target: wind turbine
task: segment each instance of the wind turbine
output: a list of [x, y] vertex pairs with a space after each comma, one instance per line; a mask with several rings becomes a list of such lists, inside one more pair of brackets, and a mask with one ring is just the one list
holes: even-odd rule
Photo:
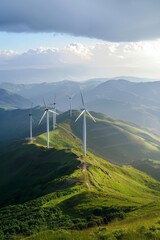
[[29, 138], [26, 138], [26, 140], [33, 141], [31, 140], [35, 140], [35, 138], [33, 138], [33, 133], [32, 135], [33, 130], [32, 123], [33, 125], [33, 121], [32, 108], [33, 104], [31, 104], [31, 106], [29, 114], [29, 130], [30, 134]]
[[76, 122], [77, 122], [79, 118], [83, 115], [83, 153], [85, 157], [86, 155], [86, 115], [88, 114], [91, 119], [95, 122], [97, 121], [94, 119], [94, 118], [89, 112], [86, 108], [85, 105], [84, 100], [81, 92], [81, 96], [83, 107], [82, 111], [75, 121]]
[[29, 113], [30, 125], [30, 140], [32, 140], [32, 124], [33, 120], [32, 113], [32, 108], [31, 108]]
[[53, 107], [52, 109], [54, 110], [53, 115], [53, 130], [57, 129], [56, 128], [56, 115], [58, 115], [58, 113], [56, 111], [56, 94], [54, 97], [54, 102], [49, 104], [54, 106]]
[[40, 124], [45, 116], [46, 114], [46, 130], [47, 144], [47, 148], [49, 148], [49, 115], [50, 111], [52, 113], [57, 113], [55, 112], [54, 111], [49, 109], [46, 105], [44, 99], [43, 100], [45, 107], [45, 109], [43, 114], [39, 122], [39, 124]]
[[69, 100], [70, 110], [70, 117], [72, 117], [72, 99], [73, 95], [71, 96], [67, 95]]

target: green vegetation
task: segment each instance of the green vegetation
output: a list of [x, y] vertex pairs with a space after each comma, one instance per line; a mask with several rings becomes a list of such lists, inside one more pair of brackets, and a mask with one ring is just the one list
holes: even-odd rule
[[132, 229], [128, 230], [118, 230], [110, 231], [110, 229], [105, 227], [100, 227], [88, 230], [78, 231], [68, 231], [64, 230], [54, 231], [44, 231], [40, 233], [27, 238], [22, 238], [22, 240], [26, 239], [27, 240], [72, 240], [101, 240], [147, 240], [154, 239], [159, 240], [160, 238], [160, 234], [159, 236], [160, 231], [159, 227], [152, 226], [148, 228], [146, 228], [143, 226], [139, 228], [136, 231]]
[[[1, 239], [97, 239], [111, 239], [115, 240], [124, 239], [140, 239], [149, 240], [148, 236], [154, 236], [154, 239], [158, 240], [159, 228], [159, 216], [158, 216], [160, 197], [160, 183], [143, 173], [129, 166], [116, 166], [88, 152], [87, 157], [82, 158], [80, 141], [72, 132], [69, 122], [64, 122], [62, 118], [58, 129], [54, 132], [50, 131], [51, 145], [50, 149], [45, 149], [46, 139], [45, 134], [40, 135], [34, 144], [26, 144], [24, 143], [19, 146], [14, 146], [9, 152], [1, 154], [0, 167], [0, 173], [1, 177], [0, 190], [3, 194], [0, 200], [1, 205], [0, 212], [0, 233]], [[134, 222], [135, 228], [130, 227]], [[107, 227], [99, 227], [103, 225]]]
[[[103, 114], [97, 113], [92, 113], [95, 117], [97, 122], [95, 124], [89, 117], [87, 120], [87, 143], [89, 150], [103, 158], [113, 163], [118, 164], [129, 164], [149, 174], [159, 180], [160, 180], [160, 165], [156, 163], [160, 161], [160, 138], [150, 132], [140, 128], [133, 124], [118, 120], [114, 119]], [[73, 117], [72, 121], [68, 122], [71, 127], [73, 133], [82, 140], [82, 118], [75, 124], [74, 120], [77, 115], [77, 112], [74, 112], [75, 116]], [[66, 122], [66, 113], [62, 115], [62, 122]], [[149, 163], [148, 160], [152, 160], [152, 167]], [[145, 160], [145, 166], [141, 165]]]
[[[34, 143], [23, 143], [20, 145], [16, 144], [6, 153], [0, 153], [0, 173], [1, 177], [0, 190], [2, 193], [0, 200], [0, 239], [26, 239], [34, 240], [39, 239], [55, 240], [70, 239], [101, 240], [105, 239], [112, 240], [159, 240], [160, 232], [160, 221], [159, 217], [160, 205], [160, 183], [146, 174], [139, 171], [130, 166], [117, 166], [93, 154], [88, 151], [85, 159], [82, 155], [82, 148], [80, 139], [76, 136], [80, 130], [80, 125], [75, 126], [74, 121], [77, 113], [75, 112], [72, 120], [66, 117], [67, 113], [63, 114], [59, 119], [58, 130], [50, 132], [50, 149], [46, 149], [46, 134], [39, 135]], [[148, 143], [156, 148], [159, 140], [152, 135], [148, 135], [144, 130], [137, 129], [136, 126], [128, 126], [123, 122], [115, 121], [102, 115], [97, 121], [96, 126], [88, 120], [89, 129], [87, 137], [91, 137], [90, 133], [103, 126], [103, 127], [112, 122], [112, 127], [121, 132], [125, 132], [126, 135], [135, 131], [140, 131], [137, 134], [150, 139]], [[154, 160], [156, 165], [160, 164], [158, 160]], [[145, 142], [144, 137], [142, 142]]]
[[[87, 120], [87, 148], [95, 154], [115, 164], [129, 164], [149, 174], [160, 181], [160, 164], [158, 164], [160, 157], [160, 138], [150, 132], [140, 128], [133, 124], [118, 120], [99, 113], [93, 113], [97, 120], [95, 124], [89, 117]], [[0, 148], [2, 152], [9, 142], [14, 140], [19, 141], [29, 136], [29, 127], [28, 110], [20, 110], [8, 111], [0, 110], [1, 128], [1, 133]], [[51, 132], [51, 146], [59, 148], [60, 145], [66, 148], [75, 147], [79, 146], [81, 151], [82, 147], [80, 139], [82, 139], [82, 118], [75, 125], [75, 119], [77, 116], [78, 112], [74, 110], [72, 120], [69, 116], [69, 112], [66, 112], [58, 116], [58, 132], [55, 133]], [[34, 112], [33, 135], [36, 136], [45, 131], [46, 126], [45, 119], [38, 127], [38, 121], [42, 113], [40, 108], [35, 108]], [[46, 136], [44, 135], [39, 137], [37, 142], [42, 145], [46, 145]], [[52, 118], [50, 118], [50, 131], [52, 128]], [[56, 134], [56, 143], [54, 140], [54, 134]], [[12, 120], [13, 126], [11, 123], [10, 118]], [[59, 133], [61, 136], [59, 139]]]

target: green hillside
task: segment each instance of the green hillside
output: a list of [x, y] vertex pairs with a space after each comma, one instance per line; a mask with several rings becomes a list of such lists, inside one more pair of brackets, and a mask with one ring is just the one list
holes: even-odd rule
[[[160, 138], [148, 131], [140, 128], [136, 125], [123, 121], [109, 117], [103, 114], [93, 112], [93, 114], [96, 118], [98, 122], [94, 123], [89, 117], [87, 120], [87, 148], [97, 155], [113, 163], [120, 164], [130, 164], [138, 169], [144, 171], [160, 181]], [[4, 148], [8, 149], [8, 144], [12, 141], [21, 141], [29, 136], [29, 118], [28, 116], [29, 110], [21, 110], [7, 111], [1, 110], [0, 113], [1, 130], [0, 149], [2, 152]], [[72, 119], [69, 116], [69, 112], [66, 112], [58, 116], [58, 121], [57, 142], [59, 137], [59, 133], [66, 134], [67, 128], [70, 134], [74, 134], [74, 138], [79, 139], [79, 146], [82, 144], [80, 139], [82, 139], [82, 118], [75, 124], [75, 120], [78, 115], [79, 111], [74, 111]], [[46, 127], [45, 119], [39, 127], [38, 122], [42, 114], [42, 109], [37, 107], [33, 111], [34, 122], [33, 123], [33, 135], [35, 136], [45, 131]], [[67, 147], [71, 146], [68, 140], [64, 139]], [[51, 144], [55, 142], [51, 132]], [[41, 140], [44, 145], [45, 143], [45, 134]], [[50, 118], [50, 131], [52, 128], [52, 118]], [[57, 145], [64, 143], [61, 138]], [[81, 145], [80, 150], [83, 149]], [[71, 138], [68, 135], [67, 138]], [[66, 130], [64, 131], [64, 126]]]
[[[92, 112], [96, 119], [96, 124], [89, 118], [87, 118], [87, 141], [88, 149], [97, 155], [104, 158], [113, 163], [119, 164], [129, 164], [140, 169], [141, 170], [145, 171], [160, 180], [160, 164], [156, 164], [160, 162], [160, 138], [148, 131], [128, 122], [121, 121], [107, 116], [103, 114]], [[71, 130], [78, 138], [82, 139], [82, 134], [83, 118], [81, 118], [75, 124], [75, 120], [78, 114], [79, 113], [75, 111], [72, 119], [66, 118], [68, 113], [67, 112], [61, 115], [59, 121], [62, 124], [67, 124]], [[151, 163], [152, 160], [152, 169], [149, 164], [148, 164], [148, 159]], [[145, 167], [143, 168], [142, 162], [144, 163], [145, 160]]]
[[[45, 134], [40, 135], [34, 144], [29, 144], [23, 143], [19, 146], [15, 146], [6, 153], [1, 154], [0, 159], [0, 173], [1, 177], [0, 190], [2, 193], [0, 201], [1, 206], [0, 211], [0, 233], [1, 239], [24, 239], [28, 235], [37, 234], [27, 239], [112, 239], [117, 240], [124, 236], [129, 236], [126, 239], [130, 240], [129, 235], [133, 235], [132, 239], [150, 239], [146, 236], [155, 235], [154, 239], [158, 239], [159, 229], [160, 191], [160, 183], [143, 173], [129, 166], [116, 166], [88, 152], [84, 160], [82, 156], [80, 140], [71, 132], [71, 128], [67, 119], [64, 124], [65, 115], [63, 115], [60, 121], [59, 128], [54, 132], [50, 131], [51, 145], [50, 149], [45, 149]], [[135, 227], [131, 229], [131, 223], [135, 222]], [[98, 227], [104, 225], [103, 229]], [[108, 238], [103, 237], [108, 235]]]

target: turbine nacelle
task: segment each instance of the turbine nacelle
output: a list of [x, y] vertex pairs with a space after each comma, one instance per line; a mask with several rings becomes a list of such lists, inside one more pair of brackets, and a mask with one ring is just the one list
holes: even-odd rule
[[39, 122], [39, 124], [40, 124], [47, 113], [48, 112], [49, 113], [53, 113], [57, 115], [58, 115], [58, 113], [48, 108], [47, 107], [44, 111], [44, 112]]
[[91, 119], [95, 122], [96, 122], [95, 118], [92, 116], [88, 110], [84, 109], [79, 115], [75, 121], [76, 123], [80, 117], [84, 114], [88, 114]]
[[75, 121], [75, 122], [84, 114], [88, 114], [93, 121], [96, 122], [95, 118], [94, 118], [86, 108], [83, 97], [82, 93], [81, 92], [81, 96], [83, 107], [81, 110], [82, 111]]

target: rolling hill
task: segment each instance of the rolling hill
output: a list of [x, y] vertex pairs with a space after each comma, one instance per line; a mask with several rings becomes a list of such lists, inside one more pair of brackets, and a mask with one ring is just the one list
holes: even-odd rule
[[37, 84], [22, 84], [4, 83], [0, 83], [0, 88], [1, 88], [12, 93], [13, 94], [18, 94], [26, 98], [31, 100], [36, 105], [42, 105], [43, 103], [43, 98], [45, 98], [46, 102], [53, 102], [54, 97], [56, 96], [57, 106], [59, 110], [65, 111], [69, 109], [68, 95], [73, 96], [74, 96], [74, 104], [73, 102], [74, 107], [76, 107], [80, 105], [80, 101], [79, 96], [80, 88], [84, 90], [84, 91], [88, 91], [94, 88], [98, 85], [103, 81], [105, 80], [102, 79], [93, 79], [95, 80], [90, 80], [82, 82], [77, 82], [66, 80], [59, 82], [55, 82], [49, 83], [45, 82]]
[[160, 96], [159, 98], [160, 83], [159, 81], [155, 82], [141, 82], [137, 83], [128, 81], [123, 79], [119, 79], [115, 81], [111, 80], [102, 83], [97, 86], [93, 89], [85, 93], [84, 94], [85, 99], [89, 110], [97, 111], [117, 118], [122, 120], [126, 120], [136, 124], [142, 127], [148, 128], [154, 132], [160, 134], [159, 120], [160, 116]]
[[[39, 135], [35, 143], [28, 144], [24, 143], [15, 145], [6, 153], [1, 153], [0, 160], [0, 173], [1, 177], [0, 190], [2, 193], [0, 201], [0, 236], [4, 239], [25, 239], [27, 235], [36, 234], [27, 239], [101, 239], [108, 235], [111, 239], [120, 240], [119, 236], [129, 238], [132, 234], [132, 239], [140, 240], [145, 239], [146, 234], [154, 234], [156, 240], [158, 240], [159, 228], [158, 229], [159, 219], [160, 183], [143, 173], [129, 166], [116, 166], [88, 152], [87, 157], [83, 158], [81, 151], [81, 147], [80, 140], [72, 133], [70, 125], [63, 121], [55, 132], [51, 131], [51, 144], [55, 146], [47, 149], [43, 146], [45, 142], [45, 134]], [[136, 223], [134, 228], [130, 225], [133, 221]], [[150, 229], [154, 225], [155, 231]], [[141, 219], [141, 224], [139, 224], [139, 216]], [[103, 228], [96, 227], [103, 225]], [[87, 235], [85, 231], [89, 231]]]
[[0, 108], [26, 108], [30, 106], [31, 105], [31, 101], [28, 100], [21, 96], [17, 94], [13, 94], [13, 93], [3, 89], [0, 89]]
[[160, 108], [152, 106], [152, 107], [147, 106], [139, 104], [134, 104], [126, 102], [122, 102], [110, 99], [96, 98], [98, 99], [88, 102], [87, 103], [87, 108], [91, 111], [100, 112], [109, 116], [120, 119], [124, 121], [129, 121], [130, 123], [134, 123], [138, 125], [139, 127], [143, 127], [151, 131], [156, 134], [160, 135], [160, 126], [159, 122], [160, 116]]
[[[94, 123], [88, 118], [87, 121], [87, 143], [88, 149], [97, 155], [113, 163], [120, 165], [125, 164], [129, 164], [149, 174], [159, 180], [160, 172], [160, 138], [148, 131], [128, 122], [121, 121], [107, 116], [103, 114], [93, 112], [93, 114], [96, 118], [98, 122]], [[4, 150], [4, 146], [6, 149], [10, 148], [8, 144], [14, 142], [15, 145], [17, 141], [23, 141], [29, 134], [29, 118], [28, 116], [29, 110], [14, 110], [10, 111], [0, 110], [1, 138], [0, 145], [1, 151]], [[77, 137], [78, 139], [82, 139], [82, 118], [75, 124], [75, 118], [77, 117], [78, 111], [74, 111], [73, 117], [74, 118], [70, 119], [68, 111], [58, 116], [58, 125], [59, 127], [64, 124], [65, 128], [70, 129], [70, 133]], [[42, 108], [37, 107], [33, 109], [33, 116], [34, 120], [33, 125], [33, 135], [36, 136], [45, 131], [46, 127], [45, 119], [40, 126], [38, 122], [42, 114]], [[44, 137], [43, 145], [45, 145], [45, 139]], [[51, 130], [51, 124], [50, 127]]]
[[[152, 133], [140, 128], [136, 125], [109, 117], [103, 114], [93, 112], [92, 114], [95, 116], [97, 122], [95, 124], [89, 117], [87, 120], [87, 141], [88, 149], [97, 155], [104, 158], [111, 162], [119, 165], [126, 164], [133, 165], [133, 166], [150, 174], [157, 179], [160, 180], [160, 165], [157, 163], [160, 163], [160, 138]], [[82, 139], [82, 125], [83, 119], [81, 118], [75, 125], [75, 120], [78, 113], [75, 110], [72, 120], [67, 117], [68, 113], [67, 112], [59, 116], [59, 123], [66, 123], [71, 128], [71, 132], [79, 138]], [[152, 161], [152, 166], [150, 165]], [[145, 166], [143, 165], [145, 162]]]
[[90, 98], [92, 97], [89, 95], [100, 97], [100, 98], [116, 100], [122, 102], [126, 102], [134, 104], [139, 104], [149, 106], [159, 106], [160, 100], [159, 91], [160, 87], [160, 83], [159, 81], [155, 82], [141, 82], [137, 83], [128, 81], [123, 79], [122, 79], [115, 80], [109, 80], [100, 84], [93, 89], [87, 94], [89, 99]]

